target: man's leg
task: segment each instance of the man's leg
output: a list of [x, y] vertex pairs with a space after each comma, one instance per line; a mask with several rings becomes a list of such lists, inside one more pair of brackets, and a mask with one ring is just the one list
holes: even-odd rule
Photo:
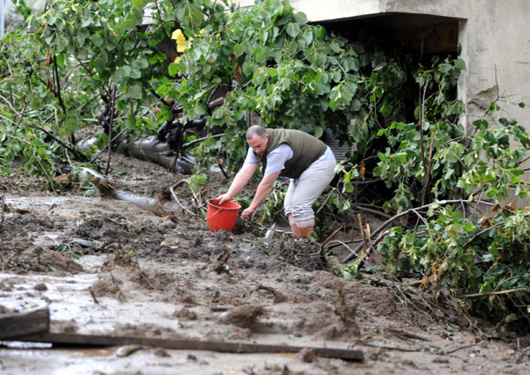
[[315, 220], [314, 219], [310, 219], [308, 220], [304, 220], [296, 222], [296, 225], [298, 228], [299, 233], [301, 238], [307, 238], [312, 231], [313, 233]]
[[289, 184], [288, 189], [284, 198], [284, 212], [289, 222], [292, 232], [294, 238], [298, 240], [301, 236], [297, 225], [293, 215], [292, 214], [293, 204], [292, 206], [292, 201], [296, 187], [295, 180], [291, 179]]
[[295, 239], [299, 239], [301, 238], [301, 234], [298, 225], [297, 227], [297, 223], [292, 214], [290, 214], [287, 216], [292, 232], [293, 236]]
[[[289, 198], [289, 208], [288, 217], [292, 229], [295, 224], [298, 230], [297, 233], [303, 238], [308, 236], [313, 230], [315, 221], [312, 206], [324, 190], [329, 184], [335, 175], [334, 168], [337, 162], [333, 159], [328, 159], [312, 165], [301, 175], [296, 184], [290, 184], [286, 198]], [[295, 230], [292, 231], [294, 236]]]

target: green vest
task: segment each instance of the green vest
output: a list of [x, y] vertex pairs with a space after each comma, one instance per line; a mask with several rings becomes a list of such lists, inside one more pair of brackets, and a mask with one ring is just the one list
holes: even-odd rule
[[293, 156], [290, 160], [286, 161], [285, 166], [280, 175], [296, 179], [315, 161], [321, 157], [326, 152], [327, 146], [323, 142], [311, 135], [299, 130], [287, 129], [267, 129], [267, 133], [270, 135], [265, 152], [261, 157], [255, 153], [256, 156], [262, 161], [264, 171], [266, 168], [268, 154], [275, 149], [281, 144], [285, 143], [289, 145], [293, 151]]

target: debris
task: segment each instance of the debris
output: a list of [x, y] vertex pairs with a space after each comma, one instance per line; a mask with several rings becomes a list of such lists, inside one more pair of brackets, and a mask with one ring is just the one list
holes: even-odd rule
[[41, 309], [26, 313], [18, 313], [0, 316], [0, 339], [16, 338], [23, 335], [34, 334], [42, 332], [47, 332], [49, 329], [49, 310], [47, 309]]
[[404, 331], [391, 328], [385, 328], [385, 330], [392, 334], [399, 336], [405, 337], [407, 338], [416, 339], [424, 341], [431, 341], [427, 339], [417, 335]]
[[288, 299], [285, 295], [277, 291], [271, 287], [268, 287], [263, 285], [259, 285], [256, 289], [257, 290], [264, 290], [269, 292], [273, 294], [274, 296], [274, 304], [275, 304], [287, 301]]
[[296, 356], [297, 358], [306, 363], [310, 363], [318, 361], [318, 358], [311, 349], [303, 348]]
[[227, 246], [226, 248], [225, 246], [223, 254], [219, 255], [215, 268], [214, 266], [214, 271], [219, 274], [223, 272], [228, 272], [227, 268], [225, 265], [228, 260], [230, 256], [230, 252]]
[[190, 320], [196, 320], [197, 318], [197, 314], [194, 312], [185, 307], [183, 307], [183, 308], [175, 312], [173, 315], [178, 318], [184, 318]]
[[265, 314], [265, 309], [261, 306], [241, 306], [233, 310], [223, 313], [219, 318], [222, 323], [228, 324], [232, 324], [238, 326], [247, 328], [251, 326], [256, 323], [256, 319], [260, 316]]
[[143, 349], [144, 348], [140, 345], [124, 345], [126, 346], [119, 347], [115, 353], [117, 357], [126, 357], [134, 353], [139, 350]]

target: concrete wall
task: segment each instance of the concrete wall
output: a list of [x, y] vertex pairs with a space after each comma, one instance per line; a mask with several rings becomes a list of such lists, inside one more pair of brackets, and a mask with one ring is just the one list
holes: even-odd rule
[[[503, 116], [516, 119], [530, 130], [530, 0], [524, 0], [343, 0], [291, 0], [292, 6], [298, 11], [304, 12], [310, 22], [324, 22], [362, 18], [393, 14], [397, 13], [448, 17], [459, 19], [459, 32], [458, 41], [462, 49], [461, 58], [466, 61], [467, 71], [462, 74], [459, 85], [459, 97], [469, 104], [468, 120], [472, 121], [486, 110], [490, 102], [498, 97], [501, 104], [505, 104], [505, 112]], [[255, 0], [233, 0], [243, 6], [252, 6]], [[520, 109], [515, 103], [526, 99], [528, 105], [528, 109]]]

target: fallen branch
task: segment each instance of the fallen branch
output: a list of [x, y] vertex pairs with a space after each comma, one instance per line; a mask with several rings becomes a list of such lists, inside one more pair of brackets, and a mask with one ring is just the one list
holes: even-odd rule
[[[419, 207], [409, 209], [394, 216], [386, 221], [372, 233], [368, 240], [371, 241], [374, 237], [378, 235], [389, 225], [400, 218], [408, 215], [415, 212], [418, 216], [418, 211], [427, 209], [434, 205], [456, 204], [458, 203], [463, 204], [467, 204], [472, 203], [468, 201], [459, 199], [461, 200], [447, 200], [430, 203]], [[342, 262], [347, 263], [353, 259], [355, 253], [359, 253], [363, 246], [365, 246], [364, 242], [356, 248], [353, 253], [344, 258]]]

